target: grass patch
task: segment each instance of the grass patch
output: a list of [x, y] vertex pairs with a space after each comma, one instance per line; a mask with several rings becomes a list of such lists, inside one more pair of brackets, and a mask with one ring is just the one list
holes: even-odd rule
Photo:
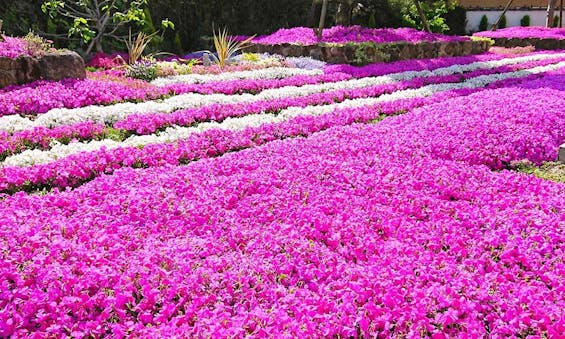
[[565, 183], [565, 164], [558, 162], [548, 162], [539, 166], [529, 163], [520, 164], [520, 165], [516, 167], [517, 171], [529, 174], [532, 174], [538, 177], [548, 180]]

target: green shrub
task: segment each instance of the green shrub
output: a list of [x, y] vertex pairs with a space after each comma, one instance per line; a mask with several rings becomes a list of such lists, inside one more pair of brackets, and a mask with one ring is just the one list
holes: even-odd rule
[[505, 15], [503, 15], [500, 19], [498, 23], [497, 28], [498, 28], [502, 29], [507, 27], [507, 20]]
[[520, 22], [520, 26], [525, 27], [530, 26], [531, 19], [529, 15], [525, 15], [521, 18]]
[[559, 25], [559, 16], [554, 16], [553, 21], [553, 27], [558, 27]]
[[128, 66], [126, 72], [126, 76], [137, 79], [145, 80], [146, 81], [150, 81], [154, 80], [157, 76], [157, 67], [155, 63], [147, 60], [140, 60]]
[[52, 42], [41, 37], [30, 31], [23, 39], [24, 39], [26, 43], [26, 47], [29, 53], [34, 56], [39, 56], [48, 51], [52, 50]]
[[446, 15], [446, 23], [449, 27], [448, 34], [453, 35], [466, 35], [466, 9], [460, 6], [456, 6], [454, 9], [449, 11]]
[[483, 15], [481, 18], [479, 25], [479, 31], [486, 31], [488, 28], [489, 22], [488, 24], [488, 19], [486, 15]]

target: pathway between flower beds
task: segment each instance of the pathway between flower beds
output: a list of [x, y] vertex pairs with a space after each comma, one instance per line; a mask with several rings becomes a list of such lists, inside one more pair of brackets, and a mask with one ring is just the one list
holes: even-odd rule
[[[264, 146], [178, 166], [137, 170], [126, 167], [71, 191], [36, 196], [21, 194], [6, 196], [0, 203], [0, 240], [3, 245], [0, 336], [48, 335], [57, 336], [179, 336], [344, 337], [461, 336], [478, 337], [535, 336], [553, 338], [565, 334], [565, 268], [563, 263], [565, 236], [565, 185], [506, 171], [494, 172], [512, 162], [527, 159], [534, 162], [550, 160], [565, 139], [565, 68], [556, 71], [498, 82], [497, 88], [474, 90], [371, 124], [333, 127], [305, 138], [273, 141]], [[316, 121], [301, 116], [278, 130], [274, 124], [248, 136], [273, 140], [283, 131], [307, 131]], [[238, 140], [225, 130], [210, 139], [218, 152]], [[363, 107], [350, 111], [373, 118], [373, 111]]]

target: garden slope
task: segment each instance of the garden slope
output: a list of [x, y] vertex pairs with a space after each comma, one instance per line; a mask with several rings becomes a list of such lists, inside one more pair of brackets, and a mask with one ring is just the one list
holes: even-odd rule
[[[565, 186], [520, 174], [490, 171], [510, 162], [525, 159], [541, 161], [556, 155], [557, 146], [564, 138], [565, 115], [551, 106], [563, 107], [563, 75], [559, 72], [519, 86], [480, 92], [466, 98], [456, 98], [374, 124], [338, 127], [304, 138], [272, 142], [264, 146], [190, 164], [140, 170], [121, 169], [72, 191], [35, 196], [18, 193], [0, 203], [0, 239], [5, 249], [1, 262], [0, 335], [40, 332], [71, 335], [209, 336], [216, 337], [255, 335], [281, 337], [418, 336], [455, 336], [465, 333], [471, 337], [543, 335], [556, 338], [565, 333], [565, 266], [562, 261], [565, 239]], [[544, 114], [535, 110], [540, 107], [523, 104], [539, 102], [550, 109]], [[503, 98], [508, 98], [503, 110], [492, 109]]]

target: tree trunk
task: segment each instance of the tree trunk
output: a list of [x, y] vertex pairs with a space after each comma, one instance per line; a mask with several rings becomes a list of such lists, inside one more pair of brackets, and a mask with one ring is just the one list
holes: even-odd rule
[[321, 14], [318, 28], [317, 32], [317, 36], [318, 40], [321, 40], [324, 26], [325, 24], [325, 19], [327, 14], [328, 0], [323, 0]]
[[317, 11], [316, 10], [318, 1], [317, 0], [313, 0], [311, 6], [309, 14], [308, 19], [307, 27], [314, 27], [316, 23], [316, 15]]
[[2, 30], [3, 20], [0, 19], [0, 42], [5, 41], [4, 37], [2, 33]]
[[428, 20], [427, 19], [425, 16], [425, 14], [422, 9], [420, 4], [419, 0], [413, 0], [419, 15], [424, 27], [427, 32], [431, 32], [431, 31]]
[[86, 51], [85, 52], [86, 55], [89, 55], [93, 50], [94, 49], [98, 52], [102, 53], [103, 51], [101, 40], [101, 37], [96, 36], [93, 40], [92, 39], [88, 46]]
[[513, 2], [513, 0], [509, 0], [502, 13], [499, 17], [497, 21], [492, 25], [491, 30], [491, 31], [495, 31], [498, 27], [502, 18], [503, 17], [504, 17], [508, 10], [510, 6]]
[[339, 3], [338, 8], [336, 15], [336, 24], [340, 25], [347, 26], [351, 25], [352, 3], [351, 1], [343, 1]]
[[547, 14], [546, 21], [546, 27], [550, 28], [551, 27], [553, 26], [553, 22], [554, 18], [556, 4], [557, 0], [548, 0]]
[[559, 4], [559, 28], [563, 28], [563, 0], [561, 0]]

